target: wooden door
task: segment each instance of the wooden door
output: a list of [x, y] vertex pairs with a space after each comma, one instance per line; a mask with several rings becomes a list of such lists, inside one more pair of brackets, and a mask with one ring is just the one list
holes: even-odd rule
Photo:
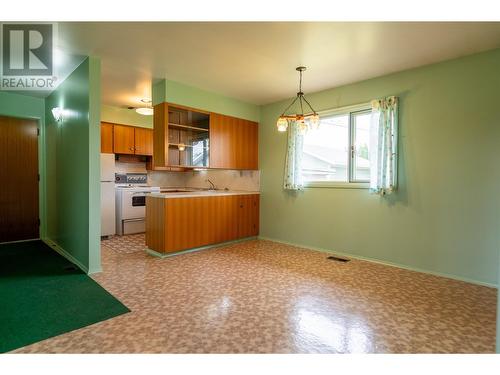
[[38, 150], [37, 121], [21, 119], [0, 116], [0, 180], [2, 184], [0, 191], [0, 242], [6, 242], [39, 238], [39, 210], [38, 165]]
[[113, 124], [104, 122], [101, 122], [101, 153], [113, 153]]
[[140, 155], [144, 155], [153, 156], [153, 130], [148, 129], [144, 128], [139, 128], [135, 127], [135, 154]]
[[113, 145], [114, 153], [119, 154], [134, 154], [135, 140], [134, 141], [135, 136], [134, 127], [118, 125], [114, 125], [113, 136]]

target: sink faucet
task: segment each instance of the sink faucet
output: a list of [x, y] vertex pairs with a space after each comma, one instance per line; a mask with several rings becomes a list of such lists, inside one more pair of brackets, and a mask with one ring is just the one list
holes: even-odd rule
[[209, 191], [210, 190], [216, 190], [216, 186], [215, 185], [210, 179], [206, 179], [206, 183], [207, 181], [210, 185]]

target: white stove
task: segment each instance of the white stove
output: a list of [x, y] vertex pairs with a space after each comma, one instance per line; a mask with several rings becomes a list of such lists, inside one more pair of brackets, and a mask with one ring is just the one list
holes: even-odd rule
[[115, 183], [116, 207], [116, 234], [121, 235], [137, 233], [141, 233], [145, 231], [145, 207], [147, 194], [154, 192], [160, 192], [160, 187], [152, 187], [147, 185], [147, 174], [133, 173], [129, 173], [125, 175], [117, 174], [115, 178], [116, 184]]

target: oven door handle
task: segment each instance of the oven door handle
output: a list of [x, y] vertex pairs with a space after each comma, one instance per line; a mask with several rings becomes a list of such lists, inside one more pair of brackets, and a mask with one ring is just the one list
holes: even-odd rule
[[122, 221], [123, 223], [128, 222], [132, 222], [145, 221], [145, 218], [136, 218], [132, 219], [123, 219]]
[[147, 194], [151, 194], [151, 192], [133, 192], [132, 195], [135, 196], [145, 196]]

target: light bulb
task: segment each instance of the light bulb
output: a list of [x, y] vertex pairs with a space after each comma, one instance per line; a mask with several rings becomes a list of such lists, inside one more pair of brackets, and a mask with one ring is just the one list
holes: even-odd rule
[[320, 119], [319, 115], [315, 114], [309, 118], [309, 122], [312, 130], [317, 130], [319, 127], [320, 123]]
[[300, 135], [305, 135], [307, 133], [308, 127], [304, 120], [299, 120], [298, 122], [297, 120], [298, 127], [298, 131]]
[[53, 107], [51, 111], [53, 116], [56, 121], [57, 122], [58, 122], [62, 121], [63, 117], [63, 111], [61, 108], [57, 107], [54, 108]]
[[277, 121], [277, 128], [279, 132], [284, 132], [286, 131], [288, 126], [288, 123], [287, 119], [283, 117], [279, 117], [279, 118]]
[[181, 143], [177, 145], [179, 146], [178, 147], [179, 151], [184, 151], [185, 149], [185, 144]]

